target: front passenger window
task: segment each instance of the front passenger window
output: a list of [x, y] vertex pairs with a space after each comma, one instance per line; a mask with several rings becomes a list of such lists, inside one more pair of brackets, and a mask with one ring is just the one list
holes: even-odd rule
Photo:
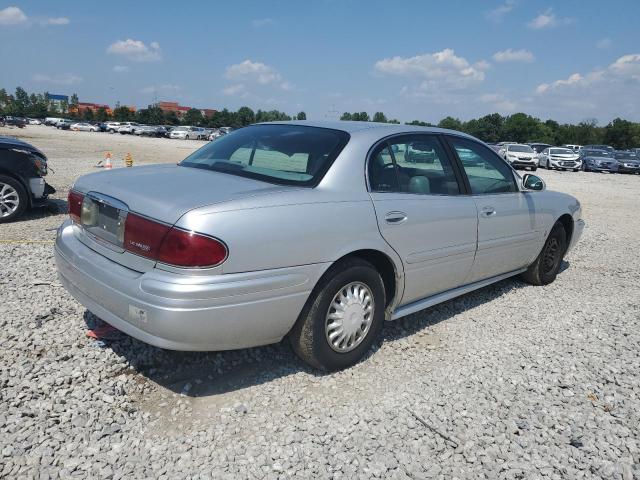
[[491, 150], [479, 143], [458, 137], [448, 136], [449, 139], [458, 156], [465, 171], [470, 184], [472, 194], [488, 194], [517, 192], [518, 188], [511, 168], [499, 157]]

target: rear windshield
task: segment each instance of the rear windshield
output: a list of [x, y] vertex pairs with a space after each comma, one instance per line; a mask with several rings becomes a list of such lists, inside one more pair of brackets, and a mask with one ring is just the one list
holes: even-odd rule
[[295, 125], [254, 125], [234, 131], [206, 145], [192, 154], [179, 164], [186, 167], [201, 168], [253, 178], [279, 184], [314, 186], [319, 182], [339, 153], [349, 140], [349, 136], [346, 132], [323, 128]]
[[533, 153], [533, 152], [532, 148], [527, 145], [510, 145], [508, 148], [509, 151], [518, 152], [529, 153]]
[[573, 155], [575, 154], [573, 150], [562, 148], [559, 148], [555, 149], [550, 149], [550, 153], [553, 155]]

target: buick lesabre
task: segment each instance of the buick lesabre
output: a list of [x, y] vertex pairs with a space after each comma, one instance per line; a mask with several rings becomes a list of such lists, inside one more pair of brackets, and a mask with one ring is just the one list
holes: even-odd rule
[[484, 143], [464, 134], [441, 129], [359, 122], [285, 122], [254, 125], [237, 130], [199, 149], [177, 165], [155, 165], [93, 173], [78, 178], [68, 195], [70, 217], [58, 229], [55, 250], [61, 283], [85, 307], [110, 324], [143, 342], [174, 350], [228, 350], [270, 344], [288, 337], [296, 353], [310, 365], [330, 371], [347, 367], [361, 359], [376, 340], [386, 320], [393, 320], [517, 274], [533, 285], [550, 284], [557, 276], [564, 254], [577, 243], [584, 226], [579, 201], [566, 194], [548, 191], [539, 176], [519, 174]]

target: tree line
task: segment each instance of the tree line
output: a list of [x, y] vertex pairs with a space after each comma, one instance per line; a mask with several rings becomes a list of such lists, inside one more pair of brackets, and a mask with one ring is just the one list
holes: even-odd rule
[[[596, 119], [585, 120], [576, 124], [560, 123], [551, 119], [544, 121], [524, 113], [516, 113], [505, 116], [495, 113], [466, 121], [447, 116], [435, 124], [418, 120], [404, 123], [409, 125], [434, 126], [465, 132], [487, 142], [509, 141], [518, 142], [537, 142], [555, 145], [572, 144], [606, 144], [618, 149], [623, 149], [640, 147], [640, 123], [617, 118], [604, 126], [599, 126]], [[0, 115], [25, 116], [39, 118], [62, 115], [88, 121], [135, 121], [146, 124], [167, 125], [190, 125], [208, 127], [220, 127], [224, 126], [239, 127], [258, 122], [307, 119], [304, 111], [292, 116], [277, 110], [264, 111], [259, 109], [255, 111], [245, 106], [235, 111], [224, 109], [206, 118], [199, 109], [189, 109], [181, 119], [175, 112], [165, 112], [156, 104], [134, 112], [129, 107], [117, 105], [110, 116], [104, 107], [96, 111], [84, 110], [81, 114], [68, 112], [78, 106], [78, 98], [76, 94], [71, 95], [68, 104], [63, 103], [59, 109], [49, 98], [48, 93], [30, 94], [18, 86], [14, 94], [10, 94], [4, 89], [0, 89]], [[375, 112], [372, 118], [367, 112], [345, 112], [339, 119], [350, 121], [369, 121], [383, 123], [401, 123], [396, 119], [390, 119], [382, 112]]]
[[201, 110], [193, 108], [189, 110], [180, 118], [175, 112], [165, 112], [156, 104], [150, 105], [146, 108], [134, 111], [130, 107], [117, 104], [111, 113], [105, 108], [99, 108], [95, 112], [89, 109], [84, 109], [78, 113], [78, 96], [74, 94], [70, 96], [69, 101], [57, 104], [50, 99], [48, 93], [29, 94], [22, 87], [17, 87], [14, 95], [10, 94], [4, 89], [0, 89], [0, 115], [38, 118], [63, 115], [68, 118], [89, 121], [133, 121], [145, 124], [164, 125], [187, 125], [207, 127], [221, 127], [228, 126], [236, 128], [259, 122], [293, 120], [291, 119], [306, 120], [306, 113], [302, 111], [293, 116], [277, 110], [264, 111], [259, 109], [255, 112], [249, 107], [242, 107], [236, 111], [230, 111], [226, 108], [210, 116], [204, 116]]
[[[493, 143], [501, 141], [509, 141], [523, 143], [545, 143], [553, 145], [576, 144], [582, 145], [595, 144], [603, 144], [610, 145], [617, 149], [626, 149], [640, 147], [640, 123], [617, 118], [612, 121], [605, 126], [599, 126], [596, 119], [585, 120], [577, 124], [561, 123], [551, 119], [544, 121], [524, 113], [515, 113], [506, 117], [495, 112], [478, 118], [465, 121], [449, 116], [442, 119], [437, 124], [416, 120], [404, 123], [408, 125], [429, 126], [449, 129], [467, 133], [486, 142]], [[341, 120], [367, 121], [391, 123], [400, 123], [396, 120], [387, 120], [383, 112], [375, 112], [372, 121], [366, 112], [352, 113], [346, 112], [341, 116]]]

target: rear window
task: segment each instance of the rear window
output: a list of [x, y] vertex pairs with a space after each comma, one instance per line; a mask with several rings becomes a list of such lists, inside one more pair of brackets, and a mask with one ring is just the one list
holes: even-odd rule
[[533, 153], [533, 149], [530, 146], [526, 145], [509, 145], [508, 150], [508, 151], [526, 153]]
[[319, 182], [349, 139], [349, 135], [343, 131], [314, 127], [295, 125], [255, 125], [237, 130], [206, 145], [192, 154], [179, 164], [186, 167], [201, 168], [262, 180], [273, 183], [306, 186], [314, 186]]

